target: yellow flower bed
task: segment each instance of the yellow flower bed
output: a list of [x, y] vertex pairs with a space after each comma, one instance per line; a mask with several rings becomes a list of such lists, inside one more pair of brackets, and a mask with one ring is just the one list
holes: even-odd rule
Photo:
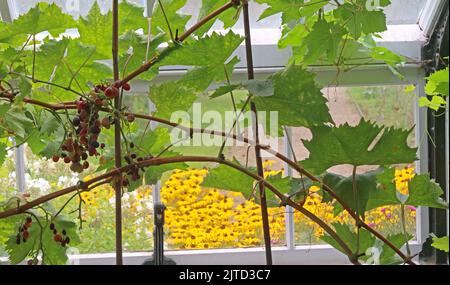
[[[167, 207], [166, 214], [166, 242], [169, 248], [184, 249], [197, 249], [259, 246], [263, 244], [261, 212], [260, 206], [252, 200], [248, 201], [239, 193], [201, 187], [202, 182], [208, 173], [206, 169], [176, 170], [164, 184], [161, 190], [161, 198]], [[319, 193], [320, 187], [312, 186], [304, 204], [305, 208], [319, 217], [329, 224], [337, 222], [344, 223], [353, 223], [351, 217], [345, 212], [337, 216], [333, 214], [334, 207], [332, 203], [324, 203]], [[111, 186], [105, 185], [92, 191], [81, 194], [83, 200], [89, 206], [83, 215], [88, 221], [94, 219], [98, 215], [100, 201], [111, 200], [114, 196], [114, 192]], [[133, 195], [127, 196], [127, 201], [124, 205], [124, 216], [132, 218], [140, 215], [141, 212], [149, 208], [148, 202], [151, 201], [151, 187], [145, 186], [135, 191]], [[366, 215], [366, 222], [375, 228], [382, 229], [386, 226], [386, 222], [393, 223], [395, 227], [399, 221], [399, 213], [397, 205], [373, 210]], [[273, 245], [283, 245], [285, 237], [285, 208], [269, 208], [271, 235]], [[307, 229], [316, 242], [324, 233], [322, 229], [298, 212], [295, 212], [294, 216], [297, 229]], [[414, 169], [409, 168], [396, 171], [396, 183], [398, 191], [407, 195], [408, 182], [414, 175]], [[282, 170], [278, 171], [271, 170], [272, 161], [265, 161], [264, 165], [266, 177], [279, 174]], [[408, 217], [413, 220], [415, 216], [415, 211], [414, 207], [409, 207]], [[145, 223], [147, 233], [153, 232], [152, 223]], [[136, 231], [134, 223], [132, 227], [124, 230]], [[148, 214], [140, 216], [144, 218], [150, 218]]]

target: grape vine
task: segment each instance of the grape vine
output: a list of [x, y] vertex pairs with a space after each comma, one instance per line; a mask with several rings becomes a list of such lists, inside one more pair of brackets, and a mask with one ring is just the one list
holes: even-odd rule
[[[258, 188], [256, 200], [261, 205], [267, 264], [272, 264], [266, 196], [273, 195], [281, 207], [289, 206], [310, 219], [326, 232], [324, 240], [347, 256], [352, 264], [363, 264], [368, 260], [367, 249], [382, 244], [382, 259], [397, 264], [416, 264], [407, 244], [411, 238], [405, 231], [401, 239], [383, 235], [364, 221], [364, 214], [371, 209], [388, 205], [404, 205], [449, 208], [440, 197], [443, 191], [427, 174], [417, 175], [409, 181], [409, 194], [399, 194], [393, 182], [396, 165], [415, 163], [418, 149], [409, 147], [406, 140], [412, 130], [397, 129], [362, 120], [357, 126], [337, 125], [330, 114], [327, 103], [312, 73], [305, 67], [317, 63], [331, 65], [336, 68], [336, 77], [329, 84], [335, 86], [343, 72], [373, 62], [387, 65], [392, 71], [392, 76], [402, 76], [396, 68], [408, 60], [376, 44], [374, 37], [387, 29], [383, 10], [391, 1], [385, 0], [374, 10], [368, 10], [364, 0], [350, 1], [291, 1], [255, 0], [268, 6], [259, 19], [281, 13], [282, 31], [279, 48], [292, 48], [293, 54], [286, 69], [263, 80], [255, 80], [250, 36], [249, 3], [245, 0], [203, 0], [199, 18], [196, 24], [185, 30], [189, 17], [178, 12], [187, 1], [161, 0], [155, 6], [151, 29], [142, 14], [143, 9], [124, 1], [114, 0], [112, 10], [102, 15], [99, 5], [95, 2], [88, 15], [77, 20], [64, 13], [54, 4], [41, 3], [11, 23], [0, 23], [0, 165], [8, 150], [26, 144], [39, 156], [68, 164], [73, 172], [81, 174], [99, 163], [95, 178], [81, 180], [75, 185], [40, 197], [14, 196], [0, 202], [0, 222], [17, 225], [6, 245], [11, 263], [16, 264], [28, 259], [27, 264], [65, 264], [67, 260], [67, 247], [80, 242], [77, 232], [83, 225], [81, 193], [88, 192], [105, 183], [111, 184], [115, 190], [116, 222], [116, 264], [123, 264], [121, 196], [124, 191], [132, 191], [146, 183], [153, 183], [167, 173], [193, 162], [200, 163], [211, 169], [205, 180], [209, 187], [237, 191], [229, 188], [229, 176], [246, 191]], [[256, 116], [257, 111], [278, 111], [280, 136], [287, 127], [305, 127], [311, 130], [313, 139], [302, 142], [311, 154], [305, 161], [292, 160], [261, 142], [257, 127], [253, 139], [232, 132], [191, 126], [170, 120], [175, 111], [188, 111], [200, 96], [216, 83], [220, 85], [209, 99], [230, 95], [237, 115], [249, 111]], [[304, 207], [297, 188], [309, 195], [304, 182], [319, 186], [324, 197], [354, 218], [354, 225], [329, 225]], [[168, 134], [168, 129], [180, 129], [190, 140], [197, 134], [207, 134], [223, 139], [223, 145], [217, 156], [187, 156], [176, 152]], [[148, 97], [158, 109], [151, 115], [136, 113], [124, 101], [137, 79], [151, 81]], [[227, 140], [242, 142], [255, 150], [256, 170], [224, 156], [223, 149]], [[261, 158], [262, 150], [269, 153], [292, 168], [301, 178], [287, 177], [265, 178]], [[233, 54], [245, 40], [248, 80], [236, 83], [228, 78], [239, 61]], [[162, 67], [173, 65], [192, 66], [180, 79], [157, 84], [152, 83]], [[227, 27], [234, 26], [242, 12], [245, 30], [244, 38], [230, 31], [222, 34], [207, 31], [219, 20]], [[344, 164], [353, 166], [352, 177], [339, 177], [327, 172], [331, 167]], [[75, 202], [78, 197], [78, 221], [71, 219], [65, 208], [70, 203]], [[381, 166], [376, 175], [358, 174], [362, 166]], [[236, 103], [233, 91], [238, 89], [246, 90], [246, 99]], [[79, 37], [69, 38], [63, 35], [65, 29], [78, 28]], [[50, 202], [70, 196], [62, 208], [56, 210]], [[47, 31], [51, 36], [38, 42], [36, 35]], [[158, 128], [148, 128], [149, 122], [158, 123]], [[144, 130], [139, 126], [141, 122], [148, 123]], [[401, 249], [405, 244], [408, 249], [406, 253]], [[237, 118], [231, 130], [236, 128]]]

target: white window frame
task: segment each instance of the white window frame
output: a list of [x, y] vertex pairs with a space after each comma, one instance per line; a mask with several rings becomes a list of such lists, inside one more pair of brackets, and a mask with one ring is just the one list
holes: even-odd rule
[[[417, 62], [421, 60], [422, 47], [436, 23], [434, 19], [442, 4], [443, 0], [428, 0], [417, 25], [396, 25], [389, 26], [388, 31], [383, 34], [384, 39], [379, 43], [410, 58], [413, 61], [400, 68], [405, 77], [403, 81], [393, 75], [391, 71], [384, 65], [373, 65], [362, 67], [344, 74], [340, 80], [339, 87], [360, 86], [405, 85], [412, 84], [416, 85], [416, 96], [421, 97], [426, 96], [424, 91], [425, 81], [425, 73], [422, 67]], [[287, 246], [273, 248], [273, 254], [274, 264], [349, 264], [348, 260], [342, 253], [327, 245], [314, 245], [296, 246], [294, 240], [293, 215], [289, 208], [286, 208], [286, 230]], [[166, 251], [166, 256], [173, 258], [178, 264], [221, 264], [225, 265], [234, 264], [264, 264], [264, 248], [254, 248], [246, 249], [238, 248], [234, 249]], [[281, 32], [277, 29], [258, 29], [251, 32], [254, 42], [255, 73], [257, 78], [264, 78], [283, 68], [291, 54], [289, 49], [279, 51], [277, 44], [277, 37]], [[421, 173], [428, 172], [428, 140], [423, 138], [427, 128], [427, 111], [415, 103], [415, 116], [417, 124], [416, 135], [416, 141], [422, 142], [419, 147], [419, 155], [421, 159], [417, 164], [417, 171]], [[421, 246], [428, 236], [428, 207], [419, 207], [417, 218], [417, 240], [411, 243], [412, 252], [417, 253], [421, 251]], [[115, 264], [115, 253], [93, 254], [71, 255], [70, 259], [73, 264]], [[168, 67], [161, 71], [160, 76], [152, 82], [159, 82], [176, 79], [183, 75], [187, 70], [182, 67]], [[317, 79], [319, 83], [326, 84], [334, 77], [336, 72], [332, 67], [324, 66], [312, 66], [311, 70], [317, 73]], [[0, 12], [3, 20], [8, 20], [16, 17], [13, 0], [0, 0]], [[18, 185], [24, 185], [24, 169], [25, 171], [23, 148], [19, 148], [16, 154]], [[150, 257], [152, 253], [124, 253], [124, 264], [142, 264], [145, 259]], [[233, 80], [239, 80], [246, 79], [245, 62], [241, 62], [237, 67], [233, 75]], [[134, 85], [135, 92], [147, 92], [149, 83], [138, 80]], [[243, 45], [235, 52], [241, 59], [245, 59], [245, 49]], [[285, 167], [287, 174], [291, 173], [289, 168]], [[285, 154], [289, 156], [289, 152], [286, 148]], [[1, 264], [6, 259], [0, 259]], [[237, 30], [238, 34], [244, 31]]]

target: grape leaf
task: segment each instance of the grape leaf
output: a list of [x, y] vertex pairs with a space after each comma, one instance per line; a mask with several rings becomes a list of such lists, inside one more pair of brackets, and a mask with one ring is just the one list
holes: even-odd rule
[[[33, 225], [29, 230], [29, 237], [25, 243], [22, 239], [20, 243], [21, 244], [17, 244], [17, 236], [18, 231], [13, 233], [6, 242], [6, 250], [8, 253], [9, 258], [9, 262], [13, 265], [19, 264], [21, 262], [31, 254], [32, 250], [34, 250], [39, 237], [40, 230], [37, 225]], [[17, 229], [19, 226], [17, 223]]]
[[[395, 253], [395, 251], [386, 244], [383, 243], [382, 250], [380, 257], [380, 264], [383, 265], [387, 265], [402, 264], [403, 260]], [[397, 233], [399, 234], [395, 234], [387, 236], [387, 238], [394, 246], [398, 248], [402, 248], [405, 244], [413, 238], [413, 235], [409, 234], [405, 237], [405, 234], [401, 233]]]
[[274, 90], [273, 82], [269, 80], [260, 80], [254, 79], [256, 80], [249, 80], [242, 82], [238, 84], [231, 84], [222, 86], [217, 89], [209, 98], [216, 98], [224, 95], [239, 89], [244, 89], [248, 90], [251, 95], [261, 97], [273, 96]]
[[159, 62], [158, 66], [176, 65], [191, 66], [203, 66], [210, 67], [218, 64], [222, 65], [240, 45], [244, 41], [242, 37], [230, 31], [225, 35], [221, 35], [217, 33], [213, 33], [212, 35], [208, 35], [196, 41], [189, 41], [185, 43], [179, 48], [175, 49], [170, 55], [165, 57]]
[[197, 67], [189, 71], [181, 78], [179, 82], [184, 85], [188, 87], [192, 88], [199, 92], [207, 90], [210, 85], [215, 82], [222, 82], [228, 79], [228, 78], [233, 72], [235, 65], [239, 63], [239, 60], [236, 56], [227, 63], [201, 67]]
[[176, 36], [176, 29], [179, 35], [184, 31], [187, 23], [191, 17], [190, 15], [184, 15], [179, 13], [179, 10], [185, 6], [187, 0], [161, 0], [162, 5], [168, 20], [166, 20], [162, 9], [161, 9], [159, 1], [155, 4], [152, 20], [152, 34], [156, 35], [160, 33], [160, 32], [164, 32], [166, 40], [171, 40], [170, 35], [170, 31], [167, 22], [170, 24], [171, 30], [174, 37]]
[[[252, 194], [253, 189], [254, 179], [243, 173], [235, 169], [225, 165], [219, 165], [218, 167], [210, 169], [208, 174], [205, 178], [202, 184], [203, 187], [215, 188], [220, 189], [243, 193], [242, 194], [247, 198]], [[237, 160], [233, 160], [234, 164], [241, 165]]]
[[435, 208], [448, 209], [448, 205], [441, 197], [444, 193], [441, 187], [435, 181], [430, 179], [430, 174], [424, 174], [422, 175], [417, 175], [413, 178], [409, 184], [409, 197], [405, 204], [416, 206], [422, 206], [431, 207]]
[[[359, 253], [366, 253], [359, 259], [370, 264], [382, 265], [399, 264], [400, 259], [392, 249], [387, 245], [374, 237], [370, 232], [365, 229], [360, 229], [360, 238]], [[355, 252], [357, 247], [357, 235], [355, 231], [351, 229], [349, 225], [337, 223], [333, 223], [333, 227], [338, 235], [347, 245], [351, 251]], [[409, 235], [405, 238], [405, 234], [394, 234], [387, 237], [390, 242], [397, 247], [400, 248], [414, 236]], [[345, 253], [339, 244], [329, 235], [324, 235], [321, 239], [340, 251]]]
[[433, 236], [433, 241], [432, 246], [438, 249], [447, 253], [449, 253], [449, 238], [448, 236], [440, 238], [434, 237]]
[[63, 265], [67, 264], [68, 259], [67, 252], [67, 246], [77, 245], [80, 241], [77, 231], [76, 223], [72, 221], [66, 217], [62, 216], [58, 216], [57, 218], [52, 221], [57, 229], [59, 234], [62, 235], [62, 230], [66, 231], [66, 236], [63, 236], [63, 238], [68, 237], [70, 238], [70, 244], [64, 247], [59, 243], [54, 240], [54, 236], [53, 232], [50, 228], [50, 222], [48, 225], [43, 231], [42, 242], [42, 246], [45, 254], [44, 257], [44, 265]]
[[449, 69], [447, 66], [447, 68], [436, 72], [430, 75], [427, 79], [428, 80], [427, 84], [425, 88], [427, 94], [430, 95], [436, 95], [449, 96]]
[[325, 20], [318, 20], [314, 25], [311, 32], [307, 35], [303, 41], [302, 49], [306, 51], [306, 53], [302, 59], [302, 64], [305, 66], [315, 63], [325, 54], [329, 62], [333, 63], [338, 55], [340, 44], [342, 40], [342, 37], [346, 34], [344, 30], [341, 26], [331, 23], [329, 23]]
[[[229, 9], [218, 16], [211, 20], [203, 26], [196, 31], [195, 34], [202, 36], [209, 31], [216, 21], [219, 20], [224, 24], [224, 29], [230, 28], [236, 23], [239, 18], [239, 14], [238, 14], [240, 10], [236, 11], [236, 9]], [[199, 14], [198, 21], [202, 19], [208, 15], [222, 6], [229, 2], [229, 0], [202, 0], [202, 5]]]
[[56, 4], [38, 3], [35, 8], [30, 9], [27, 13], [20, 16], [11, 23], [6, 23], [0, 22], [0, 42], [11, 42], [21, 44], [25, 41], [27, 35], [35, 35], [42, 32], [47, 31], [53, 36], [55, 37], [69, 28], [74, 28], [76, 24], [73, 18], [69, 14], [64, 14]]
[[[447, 209], [449, 205], [440, 197], [444, 193], [441, 188], [435, 181], [431, 180], [429, 174], [422, 174], [420, 175], [416, 174], [408, 183], [409, 194], [404, 199], [404, 204], [418, 207], [419, 206]], [[397, 193], [395, 182], [395, 168], [390, 168], [379, 174], [377, 178], [378, 182], [378, 191], [383, 191], [389, 199], [385, 200], [386, 205], [399, 204], [401, 201], [397, 198], [398, 202], [394, 201], [393, 197]], [[375, 200], [371, 200], [372, 204], [377, 202]], [[372, 198], [376, 199], [376, 197]]]
[[388, 168], [379, 172], [376, 178], [377, 188], [370, 192], [370, 197], [368, 201], [367, 210], [374, 209], [382, 206], [393, 205], [397, 205], [401, 203], [397, 196], [397, 192], [395, 184], [395, 168]]
[[110, 11], [106, 14], [102, 14], [99, 4], [95, 1], [89, 12], [86, 17], [81, 17], [79, 21], [77, 26], [80, 37], [81, 42], [88, 45], [92, 45], [96, 47], [96, 54], [95, 59], [104, 59], [111, 58], [111, 54], [112, 46], [111, 47], [112, 31], [111, 29], [112, 25], [112, 15]]
[[[338, 236], [342, 239], [352, 252], [355, 252], [357, 247], [357, 236], [356, 231], [352, 230], [349, 225], [337, 223], [333, 223], [332, 225], [336, 232]], [[366, 253], [367, 249], [373, 246], [375, 242], [375, 237], [370, 234], [367, 230], [361, 228], [360, 232], [359, 253]], [[344, 253], [346, 252], [342, 248], [332, 237], [328, 235], [323, 235], [321, 239], [335, 248]], [[361, 259], [363, 260], [367, 257], [363, 257]]]
[[[256, 97], [252, 98], [257, 107], [258, 111], [264, 111], [268, 112], [273, 111], [278, 112], [279, 131], [279, 135], [282, 135], [282, 126], [301, 127], [299, 126], [309, 127], [323, 124], [332, 121], [326, 103], [327, 101], [321, 92], [320, 88], [315, 83], [313, 74], [298, 66], [293, 65], [284, 71], [275, 74], [268, 79], [273, 82], [274, 92], [274, 96]], [[270, 129], [269, 120], [267, 120], [267, 129]]]
[[10, 131], [13, 132], [16, 138], [16, 142], [18, 143], [26, 138], [27, 133], [29, 133], [33, 127], [33, 120], [27, 117], [23, 110], [16, 108], [10, 108], [6, 114], [5, 114], [3, 126]]
[[[93, 58], [101, 60], [112, 58], [112, 15], [111, 10], [104, 14], [96, 0], [90, 10], [87, 16], [80, 18], [77, 24], [78, 31], [80, 35], [79, 40], [85, 45], [96, 46], [96, 52]], [[141, 29], [147, 34], [148, 27], [147, 19], [143, 17], [144, 9], [133, 4], [127, 1], [122, 1], [119, 5], [119, 36], [129, 31], [135, 31]], [[121, 55], [129, 48], [123, 45], [119, 45], [120, 53]]]
[[[194, 89], [188, 88], [181, 84], [177, 81], [171, 81], [158, 85], [152, 85], [150, 88], [149, 96], [151, 100], [155, 105], [157, 110], [154, 116], [166, 119], [170, 119], [173, 113], [179, 111], [187, 111], [192, 105], [195, 101], [197, 97]], [[168, 100], [172, 103], [167, 104]]]
[[[373, 201], [371, 199], [371, 193], [377, 191], [376, 186], [376, 177], [379, 171], [373, 171], [362, 174], [356, 174], [356, 184], [359, 195], [358, 204], [358, 210], [361, 215], [372, 208], [369, 207], [374, 207]], [[356, 204], [354, 199], [353, 190], [353, 176], [346, 177], [339, 175], [331, 173], [327, 173], [323, 178], [323, 182], [334, 190], [338, 195], [351, 209], [356, 210]], [[340, 213], [344, 210], [340, 204], [337, 204], [334, 209], [334, 214], [336, 215]]]
[[417, 148], [410, 148], [407, 144], [407, 138], [412, 130], [404, 130], [392, 128], [387, 128], [379, 126], [374, 123], [362, 119], [358, 126], [353, 127], [347, 124], [347, 123], [338, 127], [320, 126], [311, 128], [314, 138], [310, 141], [303, 140], [305, 147], [310, 151], [310, 157], [302, 162], [303, 166], [317, 174], [323, 173], [332, 166], [347, 164], [355, 166], [370, 165], [387, 165], [407, 163], [413, 163], [416, 159]]
[[282, 13], [282, 20], [283, 24], [287, 24], [292, 21], [298, 21], [301, 17], [306, 16], [312, 15], [326, 5], [328, 1], [314, 0], [305, 3], [305, 0], [256, 0], [256, 2], [269, 5], [270, 7], [263, 12], [259, 18], [261, 20], [270, 16], [280, 13]]
[[[387, 30], [386, 21], [386, 16], [382, 10], [374, 9], [373, 11], [369, 11], [366, 6], [367, 2], [366, 0], [358, 0], [351, 3], [347, 2], [337, 8], [333, 12], [334, 17], [339, 20], [339, 24], [347, 29], [352, 37], [356, 40], [363, 34], [368, 35], [366, 34], [378, 33]], [[390, 1], [380, 1], [380, 8], [388, 5]]]
[[[294, 195], [298, 199], [303, 200], [305, 197], [309, 188], [313, 184], [308, 180], [304, 180], [302, 184], [301, 179], [292, 177], [282, 177], [281, 173], [274, 176], [270, 176], [265, 179], [282, 193], [288, 195]], [[266, 187], [266, 191], [267, 203], [269, 207], [276, 207], [280, 206], [280, 200], [271, 190]], [[259, 194], [259, 189], [256, 189], [255, 200], [258, 203], [260, 203]]]
[[235, 50], [239, 47], [243, 40], [243, 38], [231, 32], [225, 35], [221, 35], [214, 33], [210, 36], [206, 36], [198, 40], [187, 42], [183, 45], [175, 48], [166, 56], [162, 58], [155, 68], [163, 66], [172, 65], [194, 66], [197, 67], [187, 73], [179, 82], [198, 91], [203, 91], [210, 86], [211, 82], [218, 82], [226, 79], [226, 75], [225, 70], [230, 77], [234, 67], [239, 61], [236, 57], [227, 62]]
[[[128, 54], [128, 50], [120, 56], [119, 61], [119, 67], [120, 71], [129, 71], [134, 70], [140, 67], [146, 59], [151, 58], [152, 55], [156, 53], [159, 45], [163, 43], [164, 39], [164, 34], [160, 34], [152, 38], [150, 45], [148, 49], [148, 54], [146, 57], [147, 49], [147, 40], [142, 36], [133, 31], [129, 31], [120, 37], [120, 43], [123, 47], [127, 47], [132, 52]], [[137, 78], [150, 80], [157, 75], [156, 69], [152, 69], [148, 72], [143, 73]]]

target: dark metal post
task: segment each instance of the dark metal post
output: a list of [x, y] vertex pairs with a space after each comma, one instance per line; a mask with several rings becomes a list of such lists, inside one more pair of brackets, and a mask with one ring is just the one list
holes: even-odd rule
[[154, 257], [155, 265], [164, 265], [164, 213], [166, 208], [163, 203], [158, 202], [154, 206], [154, 223], [155, 227], [154, 232]]
[[[261, 208], [263, 227], [264, 239], [265, 243], [266, 259], [267, 265], [272, 265], [273, 261], [272, 260], [271, 244], [270, 229], [267, 206], [265, 188], [264, 184], [260, 183], [259, 186]], [[246, 51], [247, 65], [248, 79], [251, 80], [255, 79], [254, 73], [254, 69], [252, 48], [251, 33], [249, 15], [249, 9], [247, 0], [242, 1], [243, 9]], [[258, 173], [259, 177], [264, 177], [264, 173], [262, 164], [261, 153], [261, 149], [259, 145], [258, 123], [256, 107], [254, 103], [251, 103], [251, 108], [254, 113], [255, 127], [255, 131], [256, 143], [255, 150]]]
[[[442, 198], [446, 199], [446, 195], [450, 189], [447, 189], [446, 148], [446, 136], [445, 109], [442, 108], [437, 111], [429, 110], [428, 115], [428, 130], [430, 138], [429, 159], [429, 170], [432, 178], [441, 186], [444, 191]], [[439, 21], [429, 41], [423, 48], [423, 59], [431, 61], [425, 67], [427, 75], [442, 69], [448, 65], [448, 60], [444, 60], [449, 54], [449, 19], [448, 0], [441, 15], [439, 15]], [[430, 232], [439, 237], [447, 236], [447, 223], [448, 215], [446, 210], [430, 208], [429, 211]], [[432, 241], [430, 237], [423, 246], [423, 250], [421, 253], [421, 261], [428, 263], [439, 264], [448, 264], [448, 254], [435, 249], [431, 245]]]

